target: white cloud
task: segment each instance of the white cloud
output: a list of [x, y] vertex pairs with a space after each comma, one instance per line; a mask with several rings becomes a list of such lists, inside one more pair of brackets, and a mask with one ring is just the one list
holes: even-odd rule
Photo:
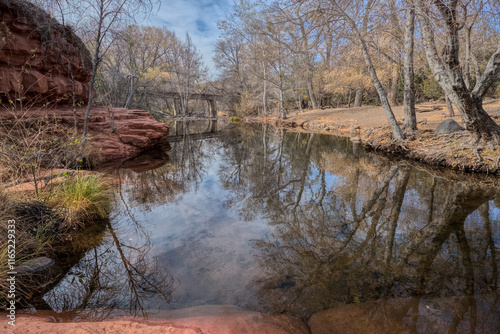
[[217, 27], [217, 21], [225, 18], [231, 7], [230, 0], [161, 0], [162, 3], [160, 9], [157, 13], [152, 13], [148, 19], [143, 22], [143, 24], [157, 26], [164, 26], [169, 29], [174, 31], [179, 39], [184, 40], [186, 33], [189, 33], [193, 42], [202, 55], [205, 62], [212, 73], [216, 72], [212, 58], [214, 45], [219, 35]]

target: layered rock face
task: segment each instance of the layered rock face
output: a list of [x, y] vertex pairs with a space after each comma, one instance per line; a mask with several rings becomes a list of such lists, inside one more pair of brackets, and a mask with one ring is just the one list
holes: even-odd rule
[[7, 103], [21, 99], [27, 104], [34, 105], [41, 105], [47, 103], [73, 103], [73, 90], [77, 101], [84, 103], [88, 101], [89, 85], [91, 66], [90, 53], [76, 34], [68, 26], [63, 26], [41, 9], [25, 1], [19, 0], [0, 0], [0, 103]]
[[[0, 0], [0, 105], [15, 103], [13, 108], [0, 108], [0, 120], [13, 120], [20, 116], [28, 121], [47, 116], [51, 119], [74, 126], [75, 118], [73, 111], [60, 105], [73, 104], [73, 94], [78, 104], [87, 104], [92, 65], [89, 52], [78, 36], [70, 28], [59, 23], [43, 10], [26, 1], [20, 0]], [[145, 111], [114, 108], [93, 107], [89, 127], [92, 145], [99, 149], [104, 163], [129, 158], [154, 146], [168, 134], [168, 126], [157, 121]], [[85, 108], [77, 108], [76, 113], [78, 129], [83, 128]]]
[[[100, 152], [101, 160], [101, 164], [120, 163], [124, 160], [132, 157], [154, 146], [167, 136], [169, 131], [168, 125], [157, 121], [147, 112], [140, 110], [132, 110], [121, 108], [93, 107], [89, 124], [90, 145], [92, 145]], [[47, 113], [50, 115], [52, 112], [53, 117], [64, 124], [70, 126], [74, 124], [74, 116], [71, 109], [58, 109]], [[81, 108], [77, 110], [78, 122], [78, 127], [83, 128], [85, 108]]]
[[[132, 110], [121, 108], [93, 107], [89, 124], [89, 145], [99, 152], [100, 158], [99, 164], [119, 167], [125, 160], [133, 157], [157, 145], [168, 135], [169, 125], [157, 121], [147, 112], [140, 110]], [[22, 118], [15, 112], [0, 108], [0, 122], [10, 121], [8, 122], [20, 121], [30, 123], [45, 117], [50, 121], [58, 123], [73, 129], [75, 122], [75, 116], [71, 108], [60, 106], [52, 109], [40, 108], [35, 108], [23, 112]], [[83, 128], [85, 107], [76, 108], [77, 125], [79, 129]]]
[[[131, 110], [119, 108], [93, 107], [89, 125], [89, 132], [92, 138], [91, 142], [95, 147], [100, 150], [103, 163], [107, 163], [122, 159], [133, 157], [139, 153], [152, 147], [157, 144], [168, 135], [169, 129], [168, 125], [157, 121], [147, 112], [140, 110]], [[58, 117], [65, 123], [70, 124], [74, 121], [73, 115], [69, 110], [66, 114], [58, 113]], [[81, 116], [79, 120], [79, 125], [83, 126], [83, 122], [84, 108], [77, 113]]]

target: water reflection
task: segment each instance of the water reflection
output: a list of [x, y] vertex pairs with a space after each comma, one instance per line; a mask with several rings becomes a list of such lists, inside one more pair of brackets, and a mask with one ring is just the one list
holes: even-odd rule
[[[150, 256], [151, 245], [149, 234], [139, 225], [131, 224], [125, 227], [116, 222], [109, 221], [106, 225], [106, 236], [100, 244], [91, 248], [79, 262], [74, 266], [70, 270], [57, 286], [44, 296], [44, 300], [51, 310], [56, 311], [55, 317], [62, 320], [70, 319], [74, 321], [89, 320], [102, 320], [110, 316], [125, 315], [142, 316], [147, 317], [149, 310], [157, 308], [153, 303], [160, 301], [164, 303], [171, 302], [176, 282], [165, 267], [160, 264], [155, 257]], [[137, 237], [136, 240], [123, 236], [131, 234], [130, 228]]]
[[[262, 311], [293, 314], [307, 320], [317, 312], [333, 308], [340, 315], [352, 312], [384, 327], [388, 320], [409, 331], [424, 332], [430, 328], [425, 324], [441, 322], [447, 331], [496, 329], [500, 323], [498, 252], [500, 242], [499, 179], [481, 175], [466, 175], [419, 166], [366, 153], [347, 139], [303, 133], [288, 133], [270, 126], [226, 125], [215, 135], [207, 125], [176, 125], [167, 159], [156, 169], [122, 169], [115, 171], [117, 202], [116, 211], [109, 227], [109, 234], [100, 246], [92, 249], [48, 300], [57, 309], [127, 309], [137, 313], [150, 309], [180, 308], [205, 304], [231, 304]], [[81, 292], [76, 293], [73, 280], [77, 272], [85, 272]], [[175, 297], [173, 301], [171, 291], [175, 286]], [[158, 266], [169, 269], [162, 273]]]
[[[242, 144], [231, 147], [226, 156], [234, 161], [231, 167], [220, 172], [223, 184], [231, 191], [226, 205], [241, 212], [242, 219], [251, 219], [253, 215], [264, 215], [274, 228], [265, 239], [254, 241], [259, 253], [257, 260], [263, 273], [255, 282], [269, 310], [273, 312], [289, 312], [307, 319], [315, 312], [345, 303], [356, 303], [383, 298], [424, 296], [431, 297], [469, 296], [487, 294], [498, 296], [498, 260], [499, 228], [498, 211], [493, 202], [498, 196], [498, 179], [418, 169], [402, 162], [392, 163], [373, 155], [351, 154], [349, 142], [319, 136], [294, 133], [268, 135], [269, 129], [264, 128], [260, 133], [249, 134], [244, 138], [246, 155], [241, 156]], [[474, 298], [462, 298], [461, 314], [456, 314], [456, 319], [463, 319], [466, 313], [475, 318], [478, 311]], [[489, 300], [488, 309], [498, 309], [500, 301], [496, 297]], [[402, 306], [399, 311], [409, 310], [413, 302]], [[498, 321], [498, 312], [492, 316]]]

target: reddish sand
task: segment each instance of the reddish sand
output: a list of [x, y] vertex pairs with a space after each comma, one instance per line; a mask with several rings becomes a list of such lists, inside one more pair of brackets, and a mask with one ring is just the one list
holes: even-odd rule
[[3, 320], [0, 326], [0, 333], [25, 334], [114, 334], [158, 334], [162, 333], [183, 334], [304, 334], [310, 333], [307, 326], [299, 320], [287, 315], [268, 315], [252, 311], [247, 311], [235, 306], [225, 305], [209, 305], [170, 311], [162, 311], [157, 314], [153, 314], [147, 321], [143, 318], [121, 318], [99, 322], [91, 322], [55, 323], [53, 317], [28, 315], [17, 315], [15, 328], [8, 324], [8, 319], [4, 314], [0, 315]]

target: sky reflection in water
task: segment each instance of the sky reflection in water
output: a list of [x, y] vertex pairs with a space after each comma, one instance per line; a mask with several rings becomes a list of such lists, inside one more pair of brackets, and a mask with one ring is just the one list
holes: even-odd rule
[[[480, 175], [466, 175], [423, 167], [415, 168], [404, 162], [392, 162], [379, 156], [365, 153], [346, 139], [328, 136], [283, 132], [269, 126], [230, 125], [215, 137], [200, 139], [196, 136], [181, 136], [172, 141], [168, 161], [158, 168], [137, 173], [129, 169], [117, 170], [116, 208], [102, 244], [86, 253], [85, 258], [71, 271], [89, 272], [88, 263], [101, 261], [100, 270], [112, 281], [112, 275], [119, 277], [120, 289], [97, 287], [89, 298], [95, 308], [103, 298], [109, 302], [100, 305], [127, 313], [131, 305], [137, 310], [181, 308], [207, 304], [232, 304], [265, 312], [290, 313], [307, 320], [315, 312], [335, 307], [350, 314], [360, 313], [382, 327], [389, 319], [401, 328], [419, 332], [436, 329], [428, 324], [440, 324], [442, 330], [458, 329], [497, 330], [500, 322], [499, 282], [500, 212], [498, 208], [499, 180]], [[131, 263], [143, 261], [146, 274], [155, 282], [159, 267], [163, 268], [159, 288], [139, 287], [134, 294], [127, 276], [126, 256]], [[79, 289], [72, 280], [75, 275], [68, 275], [44, 298], [53, 309], [67, 310], [79, 303], [62, 307], [56, 297]], [[90, 282], [88, 273], [81, 282], [80, 290]], [[121, 242], [126, 251], [121, 261], [118, 249]], [[119, 291], [121, 298], [102, 296], [115, 294]], [[163, 299], [157, 296], [165, 289]]]

